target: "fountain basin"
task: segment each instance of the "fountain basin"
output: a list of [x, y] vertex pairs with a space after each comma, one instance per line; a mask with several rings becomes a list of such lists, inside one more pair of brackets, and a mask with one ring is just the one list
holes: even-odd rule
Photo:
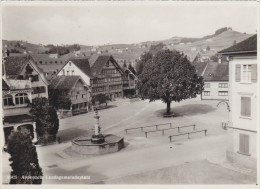
[[124, 138], [111, 134], [106, 134], [108, 135], [104, 135], [104, 142], [100, 143], [94, 143], [91, 141], [92, 137], [90, 136], [85, 136], [79, 137], [73, 140], [72, 143], [72, 150], [73, 150], [81, 154], [88, 155], [98, 155], [102, 154], [113, 153], [118, 151], [123, 148], [124, 148]]

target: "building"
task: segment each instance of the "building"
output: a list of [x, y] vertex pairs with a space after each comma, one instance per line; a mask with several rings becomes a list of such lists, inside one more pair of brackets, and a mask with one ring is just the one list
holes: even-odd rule
[[57, 75], [60, 76], [71, 76], [75, 75], [81, 76], [81, 77], [88, 86], [90, 86], [91, 72], [91, 70], [89, 62], [88, 57], [84, 57], [82, 58], [71, 58], [60, 70]]
[[49, 88], [50, 92], [50, 98], [52, 98], [51, 94], [55, 94], [54, 93], [55, 90], [59, 91], [60, 95], [68, 96], [70, 99], [72, 104], [71, 107], [71, 114], [74, 115], [87, 112], [89, 111], [91, 99], [90, 93], [90, 89], [89, 87], [79, 75], [70, 75], [68, 76], [58, 76], [54, 79], [52, 80]]
[[20, 130], [23, 132], [30, 132], [34, 142], [38, 141], [37, 140], [37, 135], [35, 131], [36, 127], [36, 123], [34, 122], [32, 117], [29, 112], [30, 110], [30, 105], [33, 99], [37, 97], [44, 97], [48, 98], [48, 86], [49, 84], [44, 75], [40, 70], [34, 63], [31, 58], [27, 57], [8, 57], [4, 59], [3, 66], [2, 94], [3, 104], [2, 102], [3, 116], [3, 125], [5, 140], [5, 144], [8, 140], [8, 137], [12, 130]]
[[33, 99], [37, 97], [44, 97], [48, 98], [48, 87], [49, 83], [41, 69], [39, 69], [30, 56], [26, 56], [22, 57], [6, 57], [4, 63], [4, 67], [3, 78], [6, 78], [6, 80], [29, 80], [31, 81], [32, 95], [32, 99]]
[[204, 70], [201, 74], [204, 80], [204, 89], [201, 95], [201, 99], [204, 100], [228, 100], [228, 96], [229, 76], [229, 66], [228, 62], [223, 62], [222, 60], [222, 63], [214, 62], [208, 62], [205, 66]]
[[259, 86], [259, 82], [257, 79], [257, 35], [255, 35], [235, 45], [221, 51], [219, 53], [226, 56], [229, 56], [229, 103], [231, 110], [229, 116], [230, 116], [228, 125], [229, 137], [229, 148], [227, 151], [227, 156], [231, 161], [252, 169], [256, 170], [257, 160], [257, 125], [257, 119], [260, 119], [257, 116], [257, 105], [259, 105], [259, 101], [257, 94], [257, 89]]
[[96, 60], [92, 67], [91, 66], [92, 76], [93, 76], [91, 80], [92, 96], [94, 96], [98, 94], [105, 94], [112, 100], [113, 100], [118, 97], [122, 97], [123, 95], [123, 80], [124, 72], [113, 57], [114, 56], [108, 55], [100, 55]]
[[124, 96], [133, 95], [137, 94], [136, 93], [137, 76], [131, 72], [128, 68], [123, 68], [124, 72], [123, 81], [123, 92]]

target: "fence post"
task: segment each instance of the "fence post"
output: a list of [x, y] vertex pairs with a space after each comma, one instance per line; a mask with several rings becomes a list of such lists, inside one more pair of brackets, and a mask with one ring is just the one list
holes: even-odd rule
[[195, 130], [195, 123], [193, 126], [193, 130]]
[[205, 130], [205, 135], [206, 137], [207, 130]]
[[171, 142], [171, 136], [169, 136], [170, 140], [170, 144]]

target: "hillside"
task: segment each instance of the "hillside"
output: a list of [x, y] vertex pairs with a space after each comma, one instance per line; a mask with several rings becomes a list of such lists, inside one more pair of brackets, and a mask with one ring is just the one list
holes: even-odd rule
[[[211, 50], [208, 53], [212, 55], [223, 49], [224, 49], [249, 37], [253, 35], [234, 31], [230, 28], [225, 27], [218, 30], [213, 34], [205, 36], [201, 38], [176, 37], [172, 37], [168, 39], [157, 41], [150, 41], [132, 44], [110, 44], [98, 46], [94, 46], [80, 45], [80, 51], [75, 52], [71, 52], [62, 56], [68, 58], [75, 55], [75, 53], [80, 56], [80, 55], [89, 56], [97, 56], [101, 54], [112, 54], [122, 66], [124, 61], [127, 63], [132, 62], [134, 65], [136, 61], [137, 62], [140, 56], [143, 52], [148, 51], [151, 45], [162, 43], [164, 44], [164, 48], [167, 48], [171, 50], [175, 49], [181, 51], [188, 56], [191, 60], [195, 57], [198, 52], [205, 52], [207, 47]], [[30, 53], [38, 53], [51, 52], [50, 49], [51, 46], [46, 46], [39, 44], [34, 44], [22, 41], [9, 41], [3, 40], [3, 46], [6, 46], [9, 50], [13, 49], [22, 53], [26, 51]]]

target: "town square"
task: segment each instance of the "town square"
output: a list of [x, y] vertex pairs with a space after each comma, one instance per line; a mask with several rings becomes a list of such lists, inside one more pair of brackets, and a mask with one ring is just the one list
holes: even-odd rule
[[109, 3], [79, 2], [72, 6], [60, 4], [46, 7], [38, 5], [12, 6], [7, 3], [1, 4], [3, 24], [2, 47], [2, 129], [1, 133], [2, 165], [2, 186], [22, 184], [39, 185], [117, 185], [121, 184], [194, 185], [221, 185], [258, 187], [258, 163], [259, 102], [259, 61], [257, 57], [257, 2], [250, 2], [228, 7], [216, 2], [216, 7], [206, 3], [186, 5], [173, 2], [140, 4], [136, 2]]

